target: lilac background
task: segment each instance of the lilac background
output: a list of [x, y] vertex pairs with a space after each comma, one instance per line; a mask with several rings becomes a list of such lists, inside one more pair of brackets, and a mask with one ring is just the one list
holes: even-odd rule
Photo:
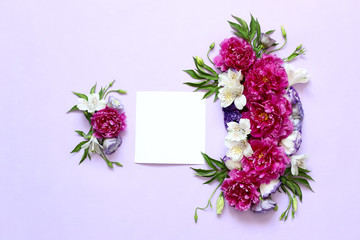
[[[161, 1], [70, 0], [54, 1], [1, 0], [0, 5], [0, 74], [1, 84], [0, 105], [1, 110], [0, 179], [0, 240], [29, 239], [212, 239], [262, 239], [266, 237], [273, 239], [356, 239], [360, 231], [358, 227], [359, 205], [359, 120], [358, 93], [359, 82], [358, 62], [360, 34], [358, 28], [360, 4], [357, 0], [341, 1], [309, 0], [292, 2], [288, 1], [195, 1], [191, 0]], [[214, 41], [218, 44], [232, 35], [228, 22], [233, 14], [249, 20], [249, 12], [258, 17], [264, 30], [278, 29], [274, 37], [280, 41], [280, 25], [285, 25], [289, 38], [288, 44], [280, 56], [287, 56], [299, 43], [303, 43], [308, 51], [305, 57], [294, 62], [295, 66], [306, 68], [311, 75], [311, 83], [304, 86], [297, 86], [305, 109], [303, 144], [300, 151], [311, 156], [307, 166], [313, 171], [315, 195], [306, 190], [295, 221], [279, 222], [278, 218], [287, 205], [286, 195], [278, 195], [274, 198], [280, 203], [279, 212], [257, 215], [250, 212], [242, 213], [226, 206], [222, 216], [217, 216], [215, 210], [200, 212], [198, 225], [193, 222], [194, 207], [205, 204], [214, 186], [202, 186], [203, 180], [192, 175], [188, 166], [134, 165], [135, 101], [136, 91], [192, 91], [181, 83], [190, 80], [181, 70], [193, 67], [191, 55], [205, 56], [209, 45]], [[124, 168], [109, 169], [101, 158], [77, 166], [81, 154], [69, 155], [70, 150], [81, 140], [73, 131], [89, 129], [86, 120], [78, 113], [65, 115], [66, 111], [76, 103], [76, 98], [70, 91], [86, 92], [95, 82], [103, 86], [114, 79], [118, 80], [114, 86], [128, 90], [129, 94], [123, 97], [129, 125], [122, 147], [113, 157], [123, 164]], [[225, 151], [223, 141], [226, 133], [222, 122], [222, 113], [218, 102], [214, 104], [209, 100], [207, 106], [206, 150], [211, 157], [222, 157]]]

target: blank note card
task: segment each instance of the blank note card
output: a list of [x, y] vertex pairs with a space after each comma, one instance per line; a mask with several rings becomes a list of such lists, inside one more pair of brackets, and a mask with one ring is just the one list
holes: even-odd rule
[[173, 164], [205, 164], [200, 152], [205, 152], [205, 100], [201, 100], [203, 94], [190, 92], [137, 92], [136, 101], [136, 128], [135, 163], [142, 163]]

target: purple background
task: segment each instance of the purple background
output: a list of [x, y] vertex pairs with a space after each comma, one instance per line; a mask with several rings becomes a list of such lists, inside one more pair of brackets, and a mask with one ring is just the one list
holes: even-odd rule
[[[273, 239], [356, 239], [358, 234], [359, 196], [359, 109], [358, 104], [359, 70], [359, 15], [360, 5], [358, 1], [338, 1], [310, 0], [293, 2], [287, 1], [189, 1], [146, 1], [84, 0], [40, 1], [1, 0], [0, 5], [0, 74], [1, 84], [0, 105], [1, 109], [0, 180], [0, 239], [8, 240], [23, 239], [218, 239], [262, 239], [266, 237]], [[280, 25], [284, 25], [288, 34], [288, 45], [279, 55], [284, 58], [301, 42], [307, 48], [307, 55], [295, 61], [294, 66], [306, 68], [312, 77], [309, 84], [296, 87], [300, 94], [305, 111], [303, 143], [300, 152], [312, 156], [307, 165], [316, 181], [313, 185], [314, 194], [304, 189], [304, 200], [294, 221], [279, 222], [278, 218], [287, 205], [287, 196], [279, 194], [274, 197], [279, 203], [279, 211], [262, 215], [238, 212], [226, 205], [222, 216], [217, 216], [215, 210], [200, 211], [198, 225], [193, 222], [194, 207], [205, 204], [215, 186], [202, 185], [203, 179], [194, 176], [188, 166], [138, 165], [134, 163], [136, 91], [193, 91], [182, 83], [191, 79], [180, 70], [193, 68], [192, 55], [205, 56], [209, 45], [214, 41], [217, 45], [225, 38], [232, 36], [228, 22], [233, 14], [249, 21], [249, 12], [258, 17], [263, 30], [278, 29], [274, 36], [281, 43]], [[128, 128], [122, 147], [112, 157], [123, 164], [124, 168], [109, 169], [101, 158], [95, 158], [78, 166], [81, 154], [72, 155], [68, 154], [81, 139], [73, 130], [88, 130], [88, 125], [82, 115], [77, 113], [65, 114], [77, 101], [71, 91], [87, 92], [94, 83], [104, 86], [114, 79], [116, 87], [128, 90], [129, 94], [122, 97], [128, 118]], [[206, 145], [207, 153], [214, 158], [222, 157], [226, 150], [223, 144], [225, 135], [219, 102], [213, 104], [211, 99], [207, 102]]]

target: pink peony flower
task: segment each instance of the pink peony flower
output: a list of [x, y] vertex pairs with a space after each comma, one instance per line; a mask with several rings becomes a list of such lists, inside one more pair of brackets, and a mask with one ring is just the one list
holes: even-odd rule
[[222, 192], [223, 191], [225, 199], [228, 201], [229, 205], [234, 207], [238, 210], [245, 211], [249, 209], [253, 204], [259, 204], [259, 197], [260, 193], [256, 190], [259, 188], [259, 184], [255, 176], [250, 174], [247, 172], [241, 171], [237, 169], [232, 169], [229, 173], [230, 178], [225, 179], [221, 187]]
[[244, 40], [240, 38], [234, 37], [229, 38], [231, 39], [224, 39], [220, 45], [221, 48], [219, 52], [219, 55], [214, 58], [214, 62], [216, 67], [220, 68], [223, 72], [230, 68], [235, 69], [239, 71], [246, 72], [256, 59], [255, 53], [252, 48], [250, 44]]
[[285, 69], [282, 67], [283, 61], [279, 58], [273, 55], [267, 55], [263, 54], [261, 59], [257, 59], [252, 67], [247, 74], [245, 79], [244, 86], [245, 91], [244, 93], [248, 100], [251, 96], [255, 96], [263, 94], [273, 94], [284, 95], [286, 91], [286, 87], [289, 85], [287, 75]]
[[250, 120], [251, 130], [251, 136], [258, 138], [264, 138], [269, 137], [277, 141], [279, 141], [284, 138], [291, 134], [293, 129], [293, 125], [289, 117], [292, 112], [291, 104], [285, 97], [274, 95], [261, 96], [257, 95], [257, 97], [249, 100], [247, 104], [248, 111], [243, 113], [242, 117]]
[[96, 137], [101, 138], [113, 138], [117, 137], [120, 133], [121, 131], [125, 130], [126, 126], [126, 125], [125, 121], [126, 117], [125, 113], [120, 114], [118, 111], [112, 108], [108, 107], [106, 107], [106, 108], [96, 112], [92, 117], [91, 120], [91, 124], [93, 128], [95, 131], [94, 133]]
[[278, 146], [276, 142], [269, 138], [259, 140], [253, 140], [249, 142], [254, 152], [250, 157], [244, 157], [241, 161], [243, 165], [243, 171], [247, 172], [256, 176], [257, 176], [261, 184], [265, 183], [268, 184], [272, 180], [279, 178], [279, 176], [283, 174], [286, 168], [286, 164], [287, 164], [291, 161], [286, 155], [283, 148]]

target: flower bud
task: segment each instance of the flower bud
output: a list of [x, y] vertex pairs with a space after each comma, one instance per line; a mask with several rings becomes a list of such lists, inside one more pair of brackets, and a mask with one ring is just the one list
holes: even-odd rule
[[196, 60], [198, 65], [202, 67], [204, 66], [204, 62], [203, 59], [197, 56], [196, 55]]
[[105, 154], [109, 155], [115, 152], [119, 146], [120, 146], [122, 142], [122, 138], [119, 136], [116, 138], [109, 138], [104, 140], [103, 145], [103, 149]]
[[209, 46], [210, 50], [214, 49], [215, 43], [214, 41], [210, 46], [210, 48]]
[[275, 40], [270, 37], [269, 35], [262, 33], [261, 34], [260, 39], [260, 43], [266, 48], [268, 48], [275, 44]]

